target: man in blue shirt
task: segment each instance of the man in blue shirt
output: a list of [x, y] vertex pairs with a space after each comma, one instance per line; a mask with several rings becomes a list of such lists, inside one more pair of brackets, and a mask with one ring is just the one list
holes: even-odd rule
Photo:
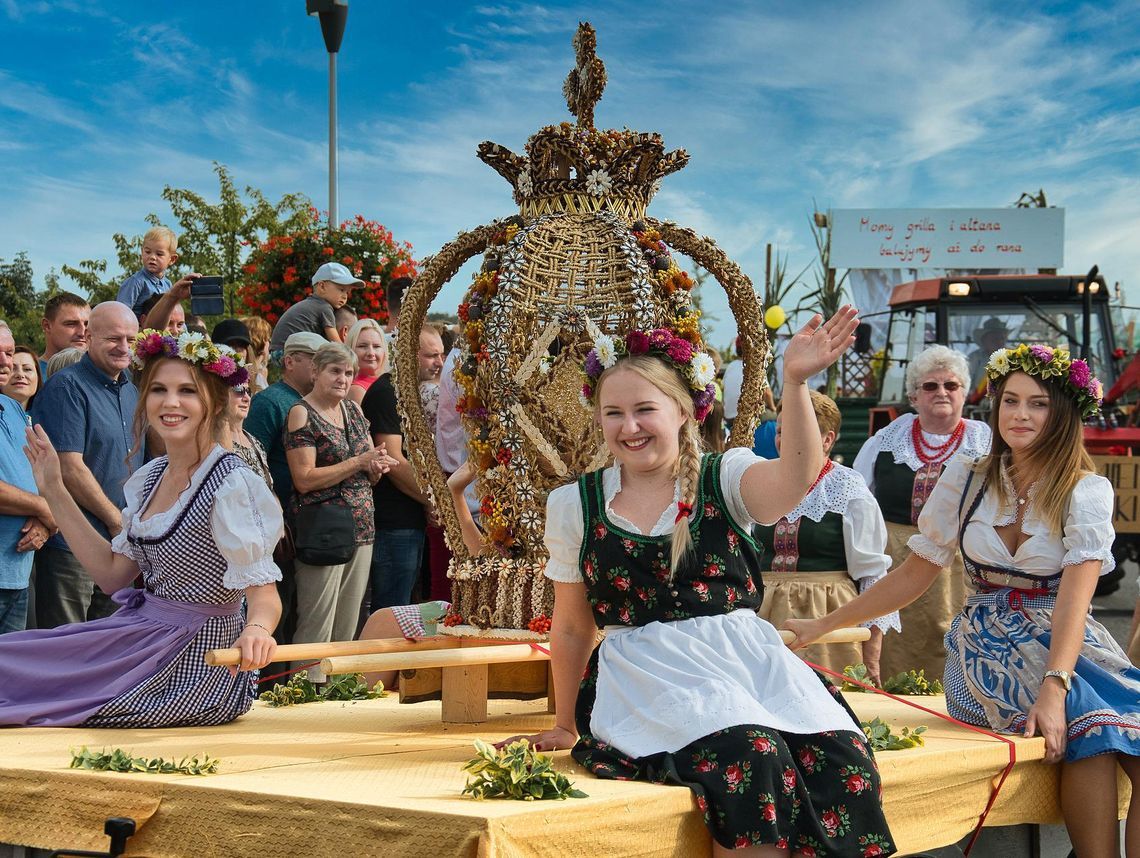
[[[45, 500], [38, 496], [30, 465], [23, 453], [25, 422], [23, 411], [18, 402], [0, 394], [0, 634], [24, 629], [27, 614], [28, 584], [35, 550], [41, 547], [56, 526]], [[11, 331], [5, 323], [0, 323], [0, 370], [11, 370], [15, 345]]]
[[[42, 425], [59, 454], [65, 485], [98, 533], [111, 540], [121, 529], [121, 511], [125, 504], [123, 487], [132, 472], [142, 463], [141, 443], [128, 462], [128, 455], [135, 446], [132, 426], [139, 393], [128, 375], [133, 340], [139, 327], [132, 311], [121, 303], [106, 300], [91, 311], [88, 353], [76, 364], [52, 375], [34, 401], [32, 421]], [[102, 594], [68, 548], [62, 537], [57, 533], [40, 553], [36, 579], [37, 626], [44, 629], [112, 614], [117, 607], [106, 594]]]

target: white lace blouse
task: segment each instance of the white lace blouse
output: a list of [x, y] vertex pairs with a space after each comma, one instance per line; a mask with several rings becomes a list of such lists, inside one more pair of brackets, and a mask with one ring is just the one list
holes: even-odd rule
[[[872, 436], [864, 443], [851, 467], [861, 474], [870, 490], [874, 492], [874, 464], [880, 452], [891, 452], [895, 464], [905, 464], [913, 471], [917, 471], [924, 465], [914, 448], [911, 428], [918, 415], [912, 413], [902, 415]], [[991, 443], [991, 430], [987, 424], [976, 420], [967, 419], [964, 433], [958, 454], [966, 453], [973, 458], [988, 454]], [[944, 444], [951, 438], [949, 434], [935, 434], [923, 431], [923, 439], [934, 448]]]
[[[210, 519], [214, 541], [228, 564], [222, 581], [225, 587], [237, 590], [281, 580], [282, 575], [272, 558], [273, 551], [283, 532], [283, 518], [280, 504], [263, 479], [246, 466], [229, 472], [215, 494]], [[122, 514], [122, 529], [112, 541], [111, 551], [132, 557], [127, 536], [129, 530], [135, 537], [154, 537], [164, 534], [194, 496], [216, 461], [227, 451], [216, 444], [191, 476], [189, 485], [169, 509], [141, 521], [138, 516], [147, 477], [161, 460], [153, 460], [135, 472], [123, 487], [127, 505]]]
[[[1014, 522], [1016, 518], [1014, 492], [1007, 492], [1008, 502], [1000, 504], [995, 491], [987, 490], [963, 535], [963, 552], [978, 563], [1016, 570], [1036, 576], [1051, 576], [1070, 566], [1089, 560], [1102, 561], [1101, 575], [1116, 568], [1111, 549], [1115, 534], [1113, 529], [1114, 495], [1111, 483], [1101, 475], [1089, 474], [1078, 482], [1071, 495], [1062, 536], [1051, 533], [1048, 524], [1038, 516], [1032, 488], [1022, 524], [1023, 531], [1028, 537], [1012, 555], [994, 528]], [[948, 566], [958, 546], [959, 506], [969, 470], [976, 459], [960, 453], [948, 465], [919, 517], [919, 532], [908, 540], [909, 550], [942, 567]], [[975, 482], [983, 477], [975, 474]]]
[[[848, 574], [862, 592], [886, 576], [890, 568], [891, 558], [885, 551], [888, 538], [885, 521], [877, 502], [859, 473], [850, 468], [837, 464], [823, 477], [815, 487], [786, 517], [791, 523], [803, 516], [817, 523], [829, 512], [837, 513], [842, 519], [844, 546]], [[901, 632], [901, 621], [897, 610], [862, 625], [879, 627], [883, 632], [893, 629]]]

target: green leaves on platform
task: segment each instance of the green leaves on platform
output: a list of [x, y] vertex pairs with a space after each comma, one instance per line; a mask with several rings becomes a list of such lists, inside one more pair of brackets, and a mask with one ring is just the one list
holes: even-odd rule
[[489, 743], [476, 739], [474, 744], [478, 755], [463, 766], [463, 770], [476, 776], [469, 780], [463, 792], [477, 799], [494, 798], [508, 798], [527, 801], [551, 799], [584, 798], [587, 794], [575, 788], [565, 775], [555, 770], [550, 756], [535, 753], [526, 740], [519, 740], [499, 750]]
[[906, 727], [902, 727], [901, 734], [897, 735], [891, 732], [891, 726], [877, 717], [870, 722], [862, 721], [861, 726], [873, 751], [891, 751], [908, 749], [924, 745], [923, 733], [927, 730], [927, 726], [918, 726], [912, 730]]
[[133, 757], [129, 752], [116, 748], [109, 751], [93, 751], [84, 746], [79, 750], [71, 749], [72, 757], [69, 768], [79, 768], [97, 771], [108, 771], [125, 773], [172, 774], [203, 775], [216, 773], [220, 761], [204, 753], [200, 756], [185, 757], [176, 762], [162, 758]]
[[[945, 693], [940, 679], [928, 680], [925, 676], [924, 670], [910, 670], [887, 678], [883, 682], [882, 689], [893, 694], [915, 696], [931, 696]], [[855, 665], [847, 665], [842, 672], [848, 678], [867, 684], [871, 684], [866, 666], [862, 663]], [[839, 690], [846, 692], [864, 692], [866, 689], [852, 682], [844, 682]]]
[[362, 674], [345, 674], [330, 677], [327, 683], [322, 689], [310, 681], [304, 672], [291, 676], [287, 683], [276, 683], [272, 690], [261, 693], [258, 698], [272, 707], [290, 706], [298, 704], [327, 701], [347, 701], [371, 699], [386, 697], [389, 693], [380, 681], [369, 689]]

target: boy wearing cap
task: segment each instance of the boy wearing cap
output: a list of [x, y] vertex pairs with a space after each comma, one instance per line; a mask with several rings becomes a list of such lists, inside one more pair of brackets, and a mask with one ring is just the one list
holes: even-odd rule
[[271, 341], [271, 352], [283, 350], [285, 342], [293, 333], [310, 332], [320, 335], [331, 342], [341, 342], [333, 313], [346, 304], [354, 286], [364, 284], [359, 279], [355, 278], [345, 266], [338, 263], [331, 262], [321, 265], [312, 277], [313, 293], [287, 309], [275, 326]]

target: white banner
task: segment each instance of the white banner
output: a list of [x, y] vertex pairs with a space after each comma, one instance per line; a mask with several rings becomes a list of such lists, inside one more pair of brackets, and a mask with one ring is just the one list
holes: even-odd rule
[[916, 269], [945, 268], [962, 270], [1059, 268], [1063, 267], [1064, 209], [1059, 208], [949, 209], [837, 209], [831, 211], [831, 266], [837, 269]]

